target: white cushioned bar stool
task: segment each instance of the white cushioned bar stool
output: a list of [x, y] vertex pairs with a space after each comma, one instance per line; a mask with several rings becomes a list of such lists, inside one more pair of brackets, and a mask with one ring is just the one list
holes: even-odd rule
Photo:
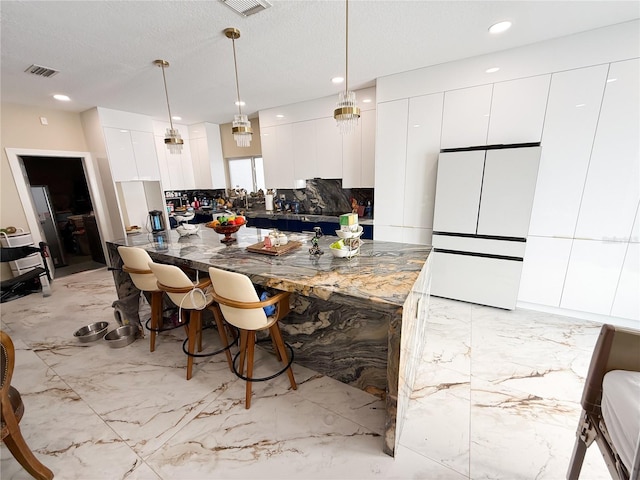
[[223, 348], [217, 351], [206, 354], [199, 354], [195, 353], [196, 341], [198, 342], [198, 351], [202, 352], [202, 318], [201, 313], [204, 308], [210, 308], [213, 301], [211, 293], [206, 290], [211, 286], [211, 280], [206, 278], [194, 283], [178, 266], [160, 264], [151, 262], [149, 266], [157, 278], [157, 285], [160, 290], [167, 293], [169, 297], [179, 308], [181, 312], [189, 311], [188, 339], [184, 342], [189, 344], [185, 350], [183, 344], [183, 350], [188, 357], [187, 370], [187, 380], [191, 379], [192, 375], [194, 358], [202, 356], [210, 356], [225, 352], [229, 368], [233, 371], [232, 357], [229, 350], [233, 343], [229, 345], [223, 320], [213, 308], [214, 317]]
[[134, 285], [140, 290], [144, 292], [149, 292], [151, 296], [151, 314], [146, 326], [150, 333], [150, 352], [154, 352], [157, 332], [170, 329], [163, 328], [163, 292], [157, 287], [157, 279], [149, 267], [149, 263], [153, 263], [151, 258], [148, 253], [144, 249], [137, 247], [118, 246], [118, 252], [123, 261], [123, 271], [129, 274]]
[[[236, 358], [239, 356], [239, 367], [236, 371], [234, 358], [234, 373], [246, 381], [246, 410], [251, 406], [252, 382], [268, 380], [286, 372], [292, 389], [297, 389], [291, 365], [293, 358], [293, 350], [287, 345], [291, 353], [291, 360], [288, 359], [278, 322], [290, 312], [289, 292], [281, 292], [263, 301], [260, 300], [254, 286], [249, 278], [245, 275], [209, 267], [209, 275], [213, 285], [212, 298], [217, 302], [225, 320], [240, 330], [240, 350]], [[270, 377], [262, 378], [253, 378], [254, 349], [256, 340], [256, 331], [269, 330], [276, 356], [284, 365], [283, 369]], [[276, 312], [268, 317], [263, 308], [275, 304]], [[247, 362], [247, 373], [244, 377], [244, 367], [245, 357]]]

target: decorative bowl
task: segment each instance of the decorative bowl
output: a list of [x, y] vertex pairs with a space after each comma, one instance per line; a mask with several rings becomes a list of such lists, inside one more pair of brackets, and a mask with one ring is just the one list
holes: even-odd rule
[[126, 325], [117, 328], [108, 333], [104, 338], [104, 339], [111, 348], [118, 348], [126, 346], [130, 344], [135, 340], [136, 336], [136, 327], [132, 325]]
[[217, 226], [212, 227], [216, 233], [221, 234], [226, 236], [222, 239], [220, 241], [224, 243], [231, 243], [236, 241], [236, 238], [231, 237], [231, 234], [236, 233], [240, 229], [242, 225], [228, 225], [224, 226], [220, 225], [215, 225]]
[[339, 240], [335, 242], [330, 245], [330, 250], [333, 256], [339, 258], [349, 258], [359, 254], [359, 250], [361, 245], [362, 245], [362, 241], [358, 239], [349, 241], [353, 244], [350, 246], [345, 244], [344, 240]]
[[197, 234], [199, 230], [200, 226], [199, 225], [187, 224], [182, 224], [177, 227], [176, 230], [180, 237]]
[[103, 321], [101, 322], [96, 322], [85, 326], [79, 329], [74, 333], [74, 337], [78, 338], [79, 341], [83, 343], [94, 341], [99, 339], [103, 337], [107, 331], [108, 326], [108, 322]]
[[336, 230], [336, 235], [342, 239], [355, 238], [359, 237], [363, 232], [363, 228], [362, 226], [358, 226], [356, 230], [357, 231], [348, 231]]

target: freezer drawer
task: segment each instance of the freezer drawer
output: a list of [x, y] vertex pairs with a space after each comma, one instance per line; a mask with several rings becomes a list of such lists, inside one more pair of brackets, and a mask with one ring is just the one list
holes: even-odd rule
[[470, 254], [445, 253], [437, 250], [432, 253], [433, 263], [431, 294], [437, 296], [507, 309], [515, 309], [523, 263], [522, 261], [500, 259]]

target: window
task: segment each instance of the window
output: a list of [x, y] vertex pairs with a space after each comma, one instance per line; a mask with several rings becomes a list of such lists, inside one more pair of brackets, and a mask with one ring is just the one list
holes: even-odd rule
[[266, 192], [264, 176], [263, 161], [262, 157], [247, 157], [243, 158], [228, 159], [228, 165], [230, 185], [231, 188], [242, 188], [249, 192], [256, 192], [260, 189]]

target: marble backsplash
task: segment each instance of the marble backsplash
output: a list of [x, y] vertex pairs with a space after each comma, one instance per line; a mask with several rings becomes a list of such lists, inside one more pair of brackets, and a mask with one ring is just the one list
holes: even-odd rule
[[369, 217], [373, 217], [373, 206], [374, 188], [358, 188], [348, 189], [342, 188], [342, 179], [306, 179], [306, 188], [302, 189], [281, 189], [276, 192], [279, 199], [281, 195], [284, 195], [287, 202], [297, 201], [300, 205], [300, 213], [317, 214], [337, 214], [348, 213], [352, 211], [351, 200], [354, 197], [360, 207], [371, 206]]

